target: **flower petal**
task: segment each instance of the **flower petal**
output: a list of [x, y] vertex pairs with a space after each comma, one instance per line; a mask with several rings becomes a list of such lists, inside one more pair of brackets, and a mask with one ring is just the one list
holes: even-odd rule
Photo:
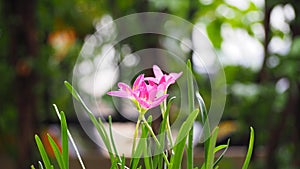
[[112, 92], [108, 92], [107, 94], [113, 96], [125, 98], [131, 98], [131, 94], [127, 92], [123, 91], [110, 91]]
[[139, 88], [139, 85], [140, 87], [143, 82], [145, 83], [144, 80], [144, 74], [142, 74], [138, 76], [133, 85], [133, 90], [135, 90]]
[[154, 100], [156, 101], [152, 102], [150, 109], [151, 108], [155, 107], [161, 104], [168, 96], [168, 94], [166, 94], [162, 96]]
[[178, 73], [171, 73], [169, 74], [175, 82], [182, 74], [182, 72]]
[[119, 88], [124, 91], [131, 91], [131, 88], [126, 84], [122, 82], [119, 82], [118, 85]]
[[153, 65], [153, 72], [155, 76], [156, 79], [162, 79], [160, 78], [164, 75], [160, 68], [156, 65]]

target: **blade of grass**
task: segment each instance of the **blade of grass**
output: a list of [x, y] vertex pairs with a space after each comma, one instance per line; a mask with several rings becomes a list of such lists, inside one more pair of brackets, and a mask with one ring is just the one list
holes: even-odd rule
[[[85, 167], [82, 159], [79, 152], [77, 147], [71, 134], [67, 128], [67, 133], [71, 143], [72, 144], [78, 159], [82, 169], [85, 169]], [[58, 109], [56, 105], [54, 103], [53, 106], [55, 110], [57, 117], [58, 115], [59, 120], [61, 120], [61, 117]]]
[[77, 101], [80, 101], [80, 98], [77, 96], [79, 96], [77, 92], [69, 82], [65, 81], [64, 82], [64, 83], [66, 87], [73, 96]]
[[[158, 154], [153, 157], [153, 168], [162, 168], [163, 158], [162, 154], [165, 147], [166, 131], [167, 133], [170, 141], [170, 137], [172, 137], [172, 133], [165, 130], [170, 130], [165, 126], [169, 126], [167, 124], [168, 118], [163, 118], [161, 123], [160, 126], [158, 137], [158, 139], [161, 144], [161, 146], [156, 146], [155, 150], [155, 154]], [[170, 108], [172, 104], [176, 97], [174, 96], [168, 100], [167, 107], [165, 112], [161, 112], [164, 114], [161, 116], [165, 117], [169, 114]], [[173, 148], [173, 147], [172, 143], [169, 148]], [[172, 152], [174, 151], [172, 150], [171, 150]]]
[[61, 118], [61, 130], [62, 146], [62, 157], [65, 167], [63, 168], [68, 169], [69, 169], [69, 154], [68, 141], [67, 128], [67, 124], [65, 115], [63, 111], [62, 110], [60, 114]]
[[216, 147], [215, 146], [214, 153], [215, 153], [219, 151], [228, 147], [227, 143], [226, 145], [220, 145]]
[[41, 156], [46, 169], [51, 169], [51, 164], [48, 156], [41, 140], [40, 139], [38, 135], [35, 135], [35, 140], [39, 150]]
[[[171, 131], [169, 119], [169, 115], [170, 107], [172, 103], [176, 97], [174, 96], [172, 97], [168, 100], [168, 101], [167, 105], [166, 110], [163, 114], [164, 117], [167, 117], [165, 118], [163, 118], [163, 123], [162, 121], [161, 126], [165, 127], [163, 126], [165, 126], [166, 131], [167, 129], [167, 134], [170, 146], [171, 147], [173, 147], [173, 140]], [[164, 147], [163, 145], [162, 147]]]
[[101, 119], [102, 118], [98, 118], [98, 123], [93, 124], [95, 125], [99, 125], [100, 128], [101, 129], [97, 131], [100, 132], [100, 130], [101, 130], [101, 133], [98, 133], [101, 135], [102, 140], [103, 140], [105, 145], [106, 145], [110, 158], [115, 158], [112, 152], [111, 141], [110, 143], [109, 137], [106, 130], [105, 131], [105, 127]]
[[214, 163], [214, 168], [216, 168], [216, 167], [221, 160], [223, 158], [229, 147], [230, 141], [230, 140], [229, 138], [226, 145], [221, 145], [215, 148], [214, 153], [215, 153], [220, 150], [225, 148], [225, 149], [222, 153]]
[[171, 167], [173, 169], [177, 169], [181, 168], [181, 163], [184, 149], [186, 142], [187, 137], [187, 133], [189, 132], [193, 125], [195, 120], [196, 120], [199, 110], [197, 109], [195, 109], [188, 117], [184, 123], [182, 125], [178, 133], [175, 143], [174, 152], [176, 154], [172, 156], [170, 161]]
[[248, 149], [247, 153], [242, 169], [247, 169], [249, 165], [253, 150], [254, 142], [254, 130], [251, 126], [250, 129], [250, 136]]
[[[188, 92], [188, 111], [191, 112], [194, 110], [194, 89], [193, 82], [192, 67], [191, 62], [192, 61], [188, 60], [187, 65], [187, 74]], [[193, 129], [194, 131], [193, 126], [192, 126], [189, 132], [188, 137], [187, 154], [187, 169], [193, 169]]]
[[[138, 157], [141, 157], [144, 149], [146, 148], [144, 143], [143, 143], [148, 136], [149, 134], [148, 128], [143, 124], [145, 123], [142, 123], [142, 132], [140, 138], [141, 138], [138, 143], [137, 147], [134, 153], [130, 163], [130, 168], [133, 169], [137, 168], [140, 158]], [[149, 115], [148, 121], [149, 119], [150, 118], [151, 118]]]
[[107, 135], [106, 130], [103, 130], [104, 126], [99, 125], [103, 122], [101, 120], [100, 118], [98, 122], [96, 118], [94, 115], [91, 111], [86, 105], [78, 93], [69, 82], [65, 81], [64, 83], [66, 87], [77, 101], [82, 105], [89, 117], [92, 122], [96, 128], [102, 139], [109, 153], [110, 159], [113, 159], [114, 157], [112, 153], [112, 150], [110, 142], [108, 139]]
[[125, 169], [125, 157], [123, 153], [121, 163], [121, 169]]
[[212, 135], [209, 141], [208, 153], [206, 161], [206, 167], [204, 168], [209, 169], [213, 169], [214, 159], [214, 151], [216, 143], [218, 132], [219, 128], [217, 126], [213, 131]]
[[34, 165], [31, 165], [31, 169], [35, 169]]
[[65, 166], [60, 150], [55, 142], [52, 137], [48, 134], [47, 133], [49, 143], [50, 143], [52, 149], [56, 158], [58, 164], [60, 168], [61, 169], [66, 169]]
[[[143, 148], [144, 152], [144, 162], [146, 169], [151, 169], [153, 168], [153, 164], [151, 158], [151, 148], [150, 148], [151, 144], [148, 145], [147, 143], [147, 139], [143, 139], [144, 149]], [[142, 127], [142, 132], [146, 132], [148, 136], [148, 134], [149, 130], [144, 124]], [[150, 115], [147, 120], [147, 122], [151, 127], [152, 123], [152, 116]], [[150, 149], [150, 152], [149, 150]]]
[[184, 122], [181, 127], [179, 131], [176, 139], [175, 144], [179, 143], [182, 139], [186, 137], [187, 134], [192, 127], [194, 123], [194, 122], [196, 119], [199, 112], [199, 109], [194, 109], [196, 110], [192, 111], [188, 117]]
[[[196, 93], [196, 97], [200, 107], [201, 120], [203, 127], [203, 131], [202, 138], [207, 139], [205, 140], [204, 141], [204, 149], [205, 153], [204, 156], [206, 160], [208, 157], [209, 147], [211, 131], [210, 133], [210, 127], [209, 120], [206, 107], [203, 99], [198, 90]], [[204, 165], [202, 165], [201, 169], [206, 166], [206, 162], [207, 162], [205, 159]]]
[[122, 160], [118, 154], [118, 152], [113, 138], [112, 129], [112, 120], [111, 116], [108, 117], [109, 123], [109, 130], [111, 143], [113, 147], [114, 152], [116, 157], [119, 161], [117, 162], [121, 163], [122, 161]]

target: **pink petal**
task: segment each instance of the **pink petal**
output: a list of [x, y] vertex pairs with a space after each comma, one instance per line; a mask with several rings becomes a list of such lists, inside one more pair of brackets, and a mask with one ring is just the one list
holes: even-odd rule
[[121, 91], [110, 91], [112, 92], [108, 92], [107, 94], [113, 96], [125, 98], [130, 98], [131, 96], [131, 94], [127, 92]]
[[158, 80], [156, 78], [152, 77], [145, 77], [144, 80], [148, 81], [150, 85], [154, 83], [158, 83]]
[[166, 94], [158, 98], [152, 103], [150, 108], [152, 108], [156, 107], [162, 103], [168, 96], [168, 94]]
[[149, 87], [148, 94], [149, 97], [148, 98], [149, 101], [153, 101], [157, 95], [158, 89], [157, 91], [157, 87], [151, 87], [150, 89]]
[[135, 97], [136, 101], [137, 100], [141, 107], [148, 109], [150, 108], [150, 104], [143, 100], [139, 97]]
[[138, 76], [133, 85], [133, 90], [134, 90], [138, 89], [140, 85], [144, 82], [144, 74], [142, 74]]
[[159, 81], [158, 85], [159, 84], [163, 84], [162, 83], [166, 82], [166, 75], [163, 75]]
[[155, 76], [156, 79], [161, 79], [162, 75], [163, 77], [163, 72], [161, 70], [157, 65], [153, 65], [153, 72]]
[[170, 75], [174, 80], [175, 82], [182, 74], [182, 72], [178, 73], [170, 73]]
[[131, 91], [131, 88], [126, 84], [122, 82], [119, 82], [118, 85], [119, 88], [124, 91]]

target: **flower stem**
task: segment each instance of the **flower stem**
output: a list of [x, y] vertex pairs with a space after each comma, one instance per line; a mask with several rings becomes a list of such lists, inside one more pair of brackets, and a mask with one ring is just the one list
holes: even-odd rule
[[[168, 139], [170, 144], [170, 148], [174, 147], [173, 146], [173, 139], [170, 126], [169, 119], [169, 115], [167, 115], [167, 120], [166, 124]], [[172, 152], [173, 154], [173, 151]]]
[[[169, 112], [167, 112], [167, 116], [165, 117], [164, 116], [165, 113], [163, 112], [167, 111], [167, 103], [165, 99], [164, 101], [161, 105], [160, 108], [161, 106], [161, 110], [163, 118], [168, 118], [166, 120], [166, 125], [165, 127], [167, 131], [167, 135], [169, 143], [170, 148], [174, 147], [173, 146], [173, 140], [171, 130], [169, 119]], [[172, 152], [173, 154], [173, 151]]]
[[138, 133], [139, 126], [141, 121], [141, 115], [142, 117], [141, 113], [138, 118], [138, 120], [136, 124], [135, 132], [134, 133], [134, 137], [132, 149], [132, 157], [133, 157], [135, 150], [136, 144], [136, 140]]
[[144, 116], [144, 114], [142, 117], [144, 122], [150, 133], [153, 138], [158, 145], [158, 146], [162, 146], [161, 145], [153, 131], [151, 127], [148, 123]]

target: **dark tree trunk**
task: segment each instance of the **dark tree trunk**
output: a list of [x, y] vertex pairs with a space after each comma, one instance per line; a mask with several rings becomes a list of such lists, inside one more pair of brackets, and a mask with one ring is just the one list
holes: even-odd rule
[[17, 151], [18, 151], [17, 166], [19, 168], [29, 168], [32, 161], [31, 149], [34, 142], [33, 138], [34, 138], [33, 134], [35, 122], [36, 106], [36, 95], [35, 91], [36, 77], [35, 72], [33, 67], [34, 63], [34, 59], [37, 55], [38, 49], [37, 34], [35, 26], [35, 8], [36, 0], [30, 0], [24, 1], [20, 0], [11, 0], [5, 2], [5, 13], [9, 30], [9, 56], [8, 56], [10, 64], [15, 68], [15, 77], [14, 84], [15, 89], [14, 93], [18, 114], [18, 134], [17, 138], [18, 142]]

